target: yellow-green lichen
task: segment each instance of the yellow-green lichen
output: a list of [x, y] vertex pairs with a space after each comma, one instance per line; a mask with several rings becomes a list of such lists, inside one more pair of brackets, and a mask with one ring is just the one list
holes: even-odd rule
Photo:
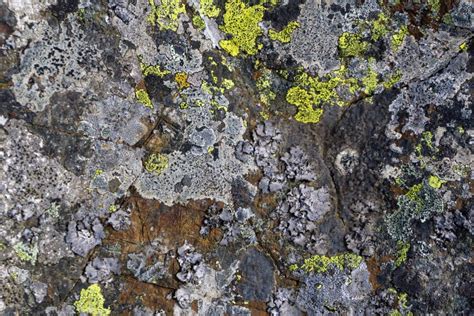
[[401, 80], [402, 76], [402, 72], [399, 70], [398, 70], [385, 81], [383, 83], [384, 88], [389, 89], [391, 88], [397, 83]]
[[265, 106], [267, 105], [276, 98], [276, 93], [272, 89], [272, 71], [263, 67], [257, 71], [258, 77], [256, 81], [256, 86], [259, 93], [259, 100], [261, 104]]
[[408, 308], [408, 294], [406, 293], [400, 293], [397, 298], [398, 300], [399, 307], [400, 307], [404, 309]]
[[289, 270], [293, 272], [293, 271], [297, 271], [298, 270], [298, 266], [297, 264], [293, 264], [289, 266]]
[[428, 148], [432, 150], [434, 149], [432, 139], [433, 141], [433, 136], [432, 132], [428, 131], [426, 131], [422, 133], [422, 141]]
[[94, 178], [103, 174], [105, 172], [101, 169], [96, 169], [94, 173]]
[[210, 18], [215, 18], [219, 16], [220, 10], [213, 2], [213, 0], [200, 0], [200, 7], [199, 11], [204, 15]]
[[161, 69], [160, 65], [148, 65], [142, 62], [142, 58], [143, 57], [139, 56], [140, 66], [141, 71], [143, 76], [154, 75], [160, 77], [164, 77], [164, 76], [169, 74], [171, 72], [170, 71]]
[[108, 210], [109, 210], [110, 213], [113, 213], [117, 211], [118, 210], [118, 206], [115, 204], [111, 204], [113, 205], [110, 205]]
[[336, 268], [342, 271], [346, 268], [350, 270], [353, 270], [359, 267], [363, 260], [362, 257], [352, 253], [343, 253], [330, 257], [331, 256], [316, 255], [304, 260], [304, 263], [299, 268], [306, 272], [323, 273], [327, 272], [329, 268]]
[[343, 106], [349, 103], [339, 96], [336, 89], [340, 87], [348, 90], [352, 94], [358, 91], [360, 87], [356, 78], [348, 78], [346, 69], [343, 64], [341, 68], [329, 74], [322, 78], [310, 76], [306, 73], [299, 74], [295, 79], [295, 85], [289, 89], [286, 95], [286, 101], [298, 108], [298, 112], [295, 117], [296, 120], [305, 123], [318, 123], [323, 113], [322, 104], [326, 104]]
[[223, 79], [222, 81], [222, 85], [224, 89], [228, 90], [233, 88], [235, 86], [234, 82], [230, 79]]
[[378, 84], [378, 75], [373, 69], [369, 68], [368, 73], [362, 79], [362, 83], [364, 87], [364, 93], [368, 95], [372, 94], [376, 89]]
[[167, 156], [163, 154], [151, 154], [145, 162], [144, 164], [145, 168], [148, 172], [152, 172], [157, 174], [161, 174], [164, 170], [168, 168], [169, 164], [169, 160]]
[[14, 245], [13, 248], [18, 258], [22, 261], [30, 262], [33, 266], [36, 263], [38, 254], [38, 248], [35, 244], [35, 246], [29, 246], [21, 242]]
[[389, 25], [389, 19], [384, 13], [380, 13], [377, 19], [371, 23], [371, 39], [374, 41], [378, 41], [378, 40], [389, 32], [388, 23]]
[[423, 188], [423, 184], [422, 183], [418, 183], [420, 184], [413, 185], [405, 195], [408, 198], [413, 201], [415, 201], [419, 200], [419, 194], [422, 188]]
[[407, 26], [402, 26], [399, 30], [392, 35], [391, 40], [391, 45], [393, 50], [396, 51], [398, 50], [403, 43], [403, 42], [405, 38], [408, 34], [408, 30]]
[[397, 310], [392, 310], [389, 314], [389, 316], [404, 316]]
[[89, 314], [93, 316], [103, 316], [110, 315], [111, 312], [110, 309], [104, 307], [104, 303], [105, 301], [101, 291], [100, 285], [96, 284], [92, 284], [86, 289], [82, 289], [80, 294], [80, 298], [74, 304], [75, 308], [78, 313], [82, 313]]
[[407, 259], [407, 255], [409, 250], [411, 246], [409, 242], [398, 241], [397, 244], [397, 248], [398, 248], [395, 262], [395, 266], [398, 267], [402, 265]]
[[295, 117], [296, 120], [303, 123], [315, 123], [319, 122], [321, 117], [323, 113], [323, 110], [319, 108], [315, 109], [313, 107], [315, 97], [312, 94], [300, 87], [293, 87], [288, 90], [286, 97], [286, 100], [291, 104], [297, 107], [298, 111]]
[[296, 30], [300, 25], [298, 22], [294, 21], [288, 23], [288, 25], [279, 32], [276, 31], [272, 29], [270, 29], [268, 34], [270, 38], [270, 39], [278, 41], [282, 43], [289, 43], [291, 40], [291, 36], [294, 30]]
[[469, 47], [467, 43], [468, 42], [463, 42], [463, 43], [459, 45], [460, 52], [461, 51], [465, 52], [467, 51]]
[[250, 55], [254, 55], [261, 48], [256, 44], [257, 39], [262, 33], [259, 23], [262, 21], [265, 9], [262, 5], [247, 6], [242, 0], [228, 0], [225, 5], [225, 12], [223, 17], [224, 23], [221, 27], [221, 30], [227, 33], [231, 37], [230, 39], [222, 40], [219, 43], [221, 47], [232, 56], [237, 56], [241, 51]]
[[430, 7], [433, 14], [438, 15], [441, 8], [441, 0], [428, 0], [428, 3]]
[[368, 43], [362, 40], [361, 35], [355, 33], [345, 32], [338, 38], [338, 45], [341, 57], [345, 58], [350, 57], [354, 57], [362, 55], [366, 51], [368, 47]]
[[147, 20], [150, 24], [154, 26], [158, 23], [160, 30], [169, 30], [176, 31], [178, 27], [178, 19], [180, 14], [186, 13], [184, 4], [181, 3], [181, 0], [160, 0], [161, 4], [156, 6], [155, 0], [148, 0], [151, 8], [151, 13], [148, 15]]
[[200, 15], [194, 15], [192, 19], [192, 23], [194, 27], [198, 30], [202, 30], [206, 27], [205, 22], [201, 17]]
[[435, 189], [440, 189], [442, 185], [443, 184], [447, 182], [441, 179], [437, 176], [436, 175], [432, 175], [428, 178], [428, 182], [429, 186], [430, 186]]
[[185, 89], [190, 87], [190, 85], [188, 81], [187, 82], [188, 77], [187, 73], [183, 72], [179, 72], [175, 74], [175, 81], [177, 84], [179, 89]]
[[135, 96], [138, 102], [142, 103], [145, 107], [147, 107], [151, 109], [153, 109], [153, 105], [148, 93], [145, 89], [139, 88], [135, 90]]

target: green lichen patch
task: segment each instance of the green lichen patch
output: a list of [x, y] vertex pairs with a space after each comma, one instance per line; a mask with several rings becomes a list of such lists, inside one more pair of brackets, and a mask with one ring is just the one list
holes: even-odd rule
[[302, 73], [296, 76], [295, 81], [295, 85], [289, 89], [286, 95], [286, 101], [299, 109], [294, 119], [304, 123], [318, 123], [323, 113], [322, 106], [325, 104], [343, 106], [350, 104], [348, 100], [343, 98], [337, 90], [347, 90], [350, 94], [354, 96], [363, 92], [367, 95], [372, 94], [379, 85], [378, 74], [369, 67], [368, 73], [360, 80], [354, 77], [349, 76], [346, 68], [343, 64], [341, 68], [329, 74], [322, 78], [309, 76], [307, 73]]
[[345, 32], [338, 38], [338, 46], [341, 57], [345, 58], [361, 56], [367, 49], [369, 45], [369, 43], [363, 40], [361, 35], [356, 33]]
[[199, 3], [200, 8], [199, 9], [200, 13], [210, 18], [214, 18], [218, 17], [219, 13], [220, 13], [220, 9], [214, 4], [213, 0], [200, 0]]
[[363, 261], [362, 257], [352, 253], [343, 253], [333, 256], [315, 255], [307, 259], [305, 259], [303, 264], [299, 268], [296, 264], [290, 266], [290, 270], [296, 271], [294, 270], [300, 269], [308, 273], [314, 272], [315, 273], [324, 273], [331, 269], [335, 268], [343, 271], [344, 269], [353, 270], [358, 268]]
[[38, 248], [36, 245], [32, 246], [27, 245], [22, 242], [21, 242], [14, 245], [13, 248], [18, 258], [22, 261], [29, 262], [33, 265], [35, 265], [37, 260], [38, 252]]
[[87, 288], [81, 290], [80, 297], [74, 304], [75, 307], [78, 313], [82, 313], [89, 314], [93, 316], [103, 316], [110, 315], [111, 312], [110, 309], [104, 307], [104, 303], [105, 301], [101, 291], [100, 285], [96, 284], [92, 284]]
[[441, 0], [429, 0], [427, 1], [433, 14], [437, 16], [439, 14], [441, 7]]
[[429, 186], [430, 186], [435, 189], [440, 189], [443, 184], [447, 182], [441, 179], [437, 176], [436, 175], [432, 175], [428, 178], [428, 182]]
[[369, 69], [367, 75], [363, 77], [362, 82], [362, 83], [364, 87], [364, 93], [368, 95], [372, 94], [376, 89], [378, 85], [378, 75], [374, 70], [369, 67]]
[[152, 26], [158, 25], [161, 30], [169, 30], [176, 31], [178, 27], [178, 21], [179, 15], [186, 13], [184, 4], [181, 3], [181, 0], [161, 0], [161, 5], [156, 5], [154, 0], [148, 0], [151, 8], [151, 13], [148, 15], [147, 20]]
[[260, 67], [257, 72], [258, 76], [256, 82], [256, 86], [259, 93], [259, 100], [262, 105], [268, 106], [271, 101], [275, 100], [276, 94], [272, 88], [272, 71], [264, 67]]
[[386, 217], [387, 230], [390, 236], [397, 241], [406, 241], [411, 236], [412, 232], [411, 225], [414, 220], [418, 220], [424, 222], [431, 218], [435, 214], [443, 213], [444, 208], [443, 201], [437, 190], [433, 188], [424, 180], [422, 183], [416, 184], [410, 187], [406, 194], [398, 197], [397, 202], [397, 209]]
[[261, 45], [257, 45], [257, 39], [262, 33], [259, 23], [262, 21], [265, 9], [262, 5], [247, 6], [242, 0], [230, 0], [226, 2], [225, 8], [225, 12], [223, 17], [224, 23], [221, 27], [221, 30], [227, 33], [231, 39], [221, 40], [219, 44], [223, 49], [232, 56], [236, 56], [241, 52], [251, 55], [257, 53]]
[[205, 22], [200, 15], [194, 15], [192, 19], [192, 23], [194, 27], [198, 30], [202, 30], [205, 29], [206, 25]]
[[160, 65], [147, 65], [141, 62], [140, 61], [140, 66], [143, 76], [145, 76], [154, 75], [159, 77], [163, 77], [166, 75], [170, 74], [170, 71], [161, 69]]
[[408, 34], [408, 30], [407, 26], [402, 26], [399, 30], [394, 33], [391, 38], [391, 46], [394, 51], [397, 51], [403, 43], [403, 42], [405, 38]]
[[409, 242], [405, 242], [399, 241], [397, 243], [397, 253], [395, 262], [395, 266], [398, 267], [402, 265], [407, 259], [408, 252], [411, 246]]
[[148, 93], [145, 89], [141, 88], [137, 88], [135, 91], [135, 96], [138, 102], [142, 103], [144, 106], [149, 108], [152, 109], [154, 108], [151, 100]]
[[400, 70], [398, 70], [393, 74], [386, 80], [383, 83], [384, 88], [389, 89], [391, 88], [402, 79], [402, 74]]
[[164, 170], [168, 168], [169, 164], [169, 160], [167, 156], [163, 154], [151, 154], [145, 162], [144, 165], [145, 169], [149, 172], [157, 174], [161, 174]]
[[375, 21], [372, 22], [371, 27], [371, 38], [373, 41], [377, 41], [384, 36], [389, 32], [389, 19], [384, 13], [380, 13]]
[[268, 34], [270, 39], [281, 42], [282, 43], [288, 43], [291, 41], [291, 37], [292, 33], [301, 25], [296, 21], [291, 21], [293, 22], [288, 23], [288, 25], [279, 32], [276, 31], [272, 29], [270, 29]]

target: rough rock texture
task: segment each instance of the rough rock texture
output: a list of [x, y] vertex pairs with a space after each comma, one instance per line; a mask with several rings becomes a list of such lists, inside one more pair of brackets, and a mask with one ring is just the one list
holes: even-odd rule
[[274, 315], [473, 315], [474, 155], [473, 93], [474, 5], [470, 0], [298, 0], [284, 1], [262, 0], [8, 0], [0, 2], [0, 315]]

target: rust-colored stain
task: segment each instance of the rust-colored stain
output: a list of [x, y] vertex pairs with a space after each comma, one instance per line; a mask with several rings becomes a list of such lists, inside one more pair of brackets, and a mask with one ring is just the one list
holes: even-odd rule
[[[174, 291], [170, 289], [142, 282], [139, 281], [132, 277], [125, 277], [124, 289], [119, 296], [119, 304], [128, 304], [132, 305], [136, 303], [142, 304], [147, 307], [153, 310], [158, 310], [163, 309], [167, 315], [172, 315], [173, 312], [174, 300], [168, 300], [166, 297]], [[132, 311], [126, 311], [119, 314], [121, 315], [132, 315]]]
[[170, 207], [163, 204], [155, 200], [149, 200], [136, 196], [131, 196], [126, 203], [132, 207], [131, 220], [131, 226], [126, 230], [120, 231], [110, 230], [108, 235], [105, 241], [113, 244], [118, 242], [122, 247], [122, 251], [123, 255], [132, 252], [156, 239], [160, 240], [161, 244], [170, 249], [175, 249], [179, 247], [186, 241], [192, 244], [199, 250], [206, 250], [215, 245], [217, 236], [216, 231], [207, 238], [203, 238], [199, 233], [204, 217], [205, 212], [212, 203], [212, 200], [192, 201], [185, 205], [177, 204]]
[[[210, 200], [192, 201], [183, 206], [179, 204], [169, 207], [155, 200], [149, 200], [133, 195], [123, 204], [132, 208], [130, 227], [126, 230], [116, 231], [109, 228], [107, 237], [104, 241], [104, 245], [121, 245], [121, 262], [125, 264], [130, 253], [143, 251], [143, 247], [150, 244], [154, 240], [159, 240], [160, 244], [169, 250], [174, 251], [188, 240], [200, 253], [206, 253], [215, 248], [220, 240], [221, 232], [214, 228], [206, 238], [199, 233], [206, 209], [214, 202]], [[168, 314], [172, 314], [174, 301], [166, 299], [166, 296], [178, 288], [179, 283], [173, 276], [180, 270], [177, 260], [172, 260], [169, 269], [169, 276], [163, 280], [158, 280], [156, 284], [150, 284], [139, 281], [130, 275], [124, 276], [124, 286], [119, 299], [121, 304], [132, 305], [139, 301], [145, 306], [155, 310], [164, 309]], [[163, 261], [165, 254], [157, 254], [157, 256], [164, 255], [158, 260]], [[150, 258], [150, 264], [156, 258]]]
[[428, 0], [415, 1], [411, 0], [403, 0], [399, 1], [395, 4], [391, 4], [388, 0], [383, 0], [383, 5], [388, 8], [393, 13], [397, 12], [406, 13], [409, 19], [409, 24], [408, 29], [411, 35], [418, 39], [422, 38], [424, 33], [420, 30], [423, 26], [427, 26], [437, 30], [444, 16], [459, 3], [459, 0], [446, 0], [440, 1], [440, 8], [438, 13], [434, 13], [426, 7]]
[[261, 171], [259, 170], [257, 171], [251, 172], [244, 177], [248, 182], [256, 186], [257, 186], [260, 181], [262, 177], [263, 176]]
[[375, 293], [375, 291], [382, 286], [378, 282], [378, 276], [380, 275], [381, 271], [380, 265], [389, 261], [392, 260], [392, 256], [384, 256], [378, 259], [374, 256], [370, 258], [366, 261], [366, 262], [369, 273], [369, 281], [372, 285], [372, 289]]
[[380, 285], [377, 280], [377, 276], [380, 274], [381, 270], [379, 266], [375, 257], [371, 257], [366, 263], [367, 263], [367, 267], [369, 272], [369, 282], [371, 283], [373, 291], [375, 292], [380, 286]]
[[257, 214], [261, 216], [266, 217], [269, 215], [270, 210], [272, 210], [276, 208], [277, 204], [277, 199], [275, 194], [260, 194], [255, 197], [253, 204], [254, 204], [254, 208]]

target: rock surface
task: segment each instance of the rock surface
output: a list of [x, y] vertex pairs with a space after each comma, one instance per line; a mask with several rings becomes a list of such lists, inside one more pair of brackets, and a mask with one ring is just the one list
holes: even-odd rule
[[0, 4], [0, 315], [6, 315], [374, 315], [473, 314], [474, 156], [473, 92], [474, 6], [470, 0], [290, 0], [224, 0], [1, 0]]

